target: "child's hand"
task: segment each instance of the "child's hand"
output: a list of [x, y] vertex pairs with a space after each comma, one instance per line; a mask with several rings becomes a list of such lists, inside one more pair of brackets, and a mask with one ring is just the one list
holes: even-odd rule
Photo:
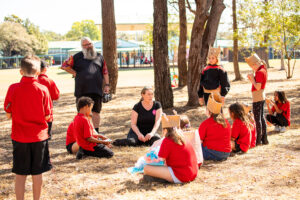
[[6, 113], [6, 115], [7, 119], [11, 119], [12, 115], [11, 113]]
[[254, 75], [251, 73], [252, 74], [248, 74], [247, 77], [251, 82], [254, 78]]
[[200, 106], [203, 106], [204, 104], [204, 98], [199, 98], [199, 102]]
[[235, 150], [235, 142], [231, 140], [231, 149], [234, 150]]
[[46, 116], [45, 115], [45, 119], [47, 122], [50, 118], [50, 115]]

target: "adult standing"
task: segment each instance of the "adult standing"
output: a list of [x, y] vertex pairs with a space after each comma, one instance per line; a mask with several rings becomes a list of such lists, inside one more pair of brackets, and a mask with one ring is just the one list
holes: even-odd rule
[[113, 142], [113, 145], [118, 146], [130, 146], [151, 145], [157, 140], [161, 138], [157, 133], [157, 129], [159, 128], [162, 114], [162, 109], [161, 104], [157, 101], [153, 101], [153, 91], [152, 87], [144, 87], [141, 92], [142, 99], [138, 103], [134, 105], [131, 115], [131, 129], [130, 129], [126, 139], [118, 139]]
[[107, 67], [105, 61], [103, 57], [100, 53], [97, 53], [95, 48], [90, 38], [84, 36], [81, 40], [82, 51], [75, 54], [63, 63], [61, 68], [71, 74], [75, 77], [75, 90], [74, 94], [76, 98], [76, 102], [80, 97], [85, 96], [90, 97], [94, 101], [94, 105], [92, 109], [92, 121], [95, 128], [97, 132], [99, 132], [100, 120], [100, 114], [102, 106], [103, 84], [103, 78], [105, 83], [104, 88], [104, 93], [109, 93], [109, 79]]

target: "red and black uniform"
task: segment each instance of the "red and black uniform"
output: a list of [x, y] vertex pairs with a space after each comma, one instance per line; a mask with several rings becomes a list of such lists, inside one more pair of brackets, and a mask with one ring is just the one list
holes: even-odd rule
[[[256, 141], [256, 145], [258, 145], [262, 143], [264, 144], [268, 144], [267, 135], [267, 131], [266, 124], [264, 116], [264, 105], [265, 101], [264, 94], [264, 90], [266, 85], [267, 79], [267, 71], [264, 65], [261, 65], [257, 70], [255, 73], [255, 77], [254, 78], [256, 83], [261, 83], [261, 88], [259, 91], [255, 88], [253, 84], [251, 89], [253, 97], [253, 111], [256, 127], [256, 134], [257, 136]], [[255, 95], [258, 94], [260, 95]]]
[[87, 141], [87, 139], [93, 136], [93, 131], [94, 129], [90, 121], [87, 117], [80, 113], [79, 113], [75, 116], [74, 121], [74, 133], [76, 140], [77, 144], [82, 148], [85, 155], [97, 157], [105, 157], [109, 158], [113, 156], [113, 152], [106, 146], [107, 145], [94, 143]]
[[30, 175], [28, 174], [37, 175], [49, 170], [53, 167], [50, 162], [48, 146], [48, 135], [47, 131], [48, 127], [45, 117], [51, 115], [51, 101], [48, 89], [44, 86], [38, 83], [36, 78], [23, 76], [20, 82], [11, 85], [8, 90], [5, 99], [4, 106], [4, 110], [12, 115], [12, 128], [11, 137], [13, 144], [13, 172], [20, 175]]
[[69, 126], [67, 130], [66, 141], [66, 148], [69, 153], [72, 154], [72, 146], [76, 141], [76, 139], [74, 133], [74, 122], [72, 121]]
[[281, 113], [276, 113], [276, 111], [275, 106], [271, 107], [273, 108], [271, 109], [274, 114], [275, 115], [267, 115], [266, 118], [269, 122], [277, 126], [290, 126], [290, 104], [288, 101], [284, 103], [280, 103], [276, 102], [277, 107], [283, 112]]
[[199, 98], [203, 98], [204, 96], [205, 104], [207, 104], [208, 98], [210, 93], [207, 91], [217, 90], [220, 92], [221, 96], [225, 97], [229, 91], [230, 89], [230, 84], [227, 73], [223, 67], [224, 66], [218, 65], [210, 65], [209, 63], [209, 65], [205, 67], [202, 71], [201, 76], [200, 85], [198, 93]]
[[232, 126], [231, 133], [231, 137], [235, 139], [235, 145], [236, 149], [235, 152], [244, 151], [242, 152], [247, 152], [250, 146], [251, 140], [251, 132], [245, 124], [245, 123], [243, 122], [239, 119], [235, 119]]
[[53, 119], [53, 100], [58, 100], [60, 94], [59, 90], [56, 85], [54, 81], [51, 79], [45, 74], [40, 74], [38, 77], [38, 82], [43, 85], [47, 87], [52, 101], [51, 102], [51, 116], [47, 123], [48, 123], [48, 132], [50, 139], [51, 137], [51, 131]]
[[107, 66], [104, 59], [102, 55], [98, 53], [96, 58], [93, 60], [89, 60], [84, 58], [83, 52], [80, 52], [72, 56], [62, 64], [62, 68], [69, 67], [76, 71], [75, 84], [75, 93], [76, 101], [83, 96], [87, 96], [93, 99], [94, 105], [92, 111], [98, 113], [100, 113], [102, 105], [102, 94], [103, 96], [102, 86], [104, 75], [108, 74]]
[[191, 144], [187, 142], [184, 144], [180, 145], [175, 143], [172, 139], [166, 138], [165, 138], [162, 143], [160, 147], [160, 152], [159, 150], [158, 156], [165, 159], [166, 160], [166, 164], [167, 166], [172, 168], [173, 171], [176, 178], [182, 182], [188, 182], [192, 181], [197, 177], [198, 167], [196, 155], [194, 150]]

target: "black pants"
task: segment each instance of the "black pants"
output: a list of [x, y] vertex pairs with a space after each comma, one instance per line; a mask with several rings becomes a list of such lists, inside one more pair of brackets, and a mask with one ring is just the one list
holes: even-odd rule
[[256, 125], [256, 130], [257, 136], [256, 141], [256, 145], [258, 145], [262, 143], [264, 144], [268, 144], [267, 135], [266, 127], [266, 123], [264, 117], [264, 105], [265, 101], [260, 101], [258, 102], [254, 102], [253, 105], [253, 112]]
[[112, 150], [105, 145], [103, 144], [96, 144], [98, 145], [94, 147], [94, 150], [96, 151], [90, 151], [82, 149], [84, 154], [88, 156], [90, 156], [102, 158], [111, 158], [114, 154]]
[[48, 130], [49, 140], [51, 140], [52, 134], [51, 130], [52, 128], [52, 122], [47, 122], [48, 126]]
[[286, 126], [284, 127], [288, 126], [288, 122], [286, 118], [281, 114], [276, 114], [276, 116], [274, 115], [267, 115], [266, 117], [267, 121], [268, 121], [273, 124], [277, 126]]
[[118, 146], [140, 146], [144, 145], [146, 146], [150, 146], [156, 141], [160, 139], [160, 137], [157, 133], [149, 140], [145, 142], [140, 141], [138, 138], [138, 137], [135, 132], [131, 129], [130, 129], [126, 139], [118, 139], [113, 142], [113, 145]]

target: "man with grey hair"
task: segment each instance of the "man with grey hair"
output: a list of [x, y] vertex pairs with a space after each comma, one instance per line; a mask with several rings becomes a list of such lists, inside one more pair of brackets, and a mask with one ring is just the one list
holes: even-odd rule
[[103, 57], [100, 53], [97, 53], [95, 48], [90, 38], [84, 36], [81, 40], [82, 51], [75, 54], [76, 55], [71, 56], [63, 63], [61, 68], [71, 74], [72, 74], [75, 79], [75, 92], [76, 102], [80, 97], [85, 96], [92, 98], [94, 102], [94, 105], [92, 109], [92, 119], [94, 127], [98, 133], [99, 132], [100, 120], [100, 113], [102, 106], [102, 97], [103, 93], [102, 88], [103, 78], [105, 83], [104, 88], [104, 93], [109, 93], [109, 79], [107, 67]]

